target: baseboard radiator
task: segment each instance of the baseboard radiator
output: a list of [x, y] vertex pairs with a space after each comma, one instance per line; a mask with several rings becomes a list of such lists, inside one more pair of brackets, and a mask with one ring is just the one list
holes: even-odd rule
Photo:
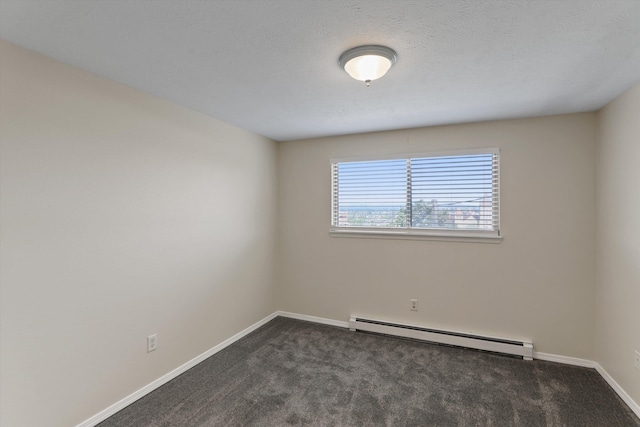
[[511, 340], [492, 337], [486, 337], [456, 332], [437, 330], [402, 324], [392, 323], [376, 320], [360, 318], [352, 315], [349, 322], [349, 329], [353, 331], [357, 330], [415, 339], [435, 343], [499, 353], [520, 356], [525, 360], [533, 360], [533, 346], [532, 342]]

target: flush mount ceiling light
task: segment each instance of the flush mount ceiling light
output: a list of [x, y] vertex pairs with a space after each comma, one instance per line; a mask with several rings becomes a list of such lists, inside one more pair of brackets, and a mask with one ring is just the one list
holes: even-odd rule
[[374, 45], [366, 45], [352, 48], [346, 51], [340, 56], [339, 61], [340, 66], [354, 79], [365, 82], [367, 86], [370, 86], [371, 81], [375, 80], [385, 75], [397, 59], [397, 53], [392, 49], [384, 46]]

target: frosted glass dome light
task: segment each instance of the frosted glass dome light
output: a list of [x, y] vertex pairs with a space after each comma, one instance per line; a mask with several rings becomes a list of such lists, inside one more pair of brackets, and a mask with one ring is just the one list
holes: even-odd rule
[[372, 81], [378, 79], [386, 74], [391, 67], [397, 60], [397, 54], [393, 49], [383, 46], [369, 45], [367, 46], [361, 46], [350, 49], [346, 51], [340, 56], [339, 61], [340, 66], [354, 79], [365, 82], [368, 87]]

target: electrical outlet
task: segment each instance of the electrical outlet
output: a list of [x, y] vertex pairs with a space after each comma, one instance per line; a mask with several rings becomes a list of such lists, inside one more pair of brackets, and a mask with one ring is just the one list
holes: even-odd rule
[[153, 334], [147, 337], [147, 352], [151, 352], [157, 349], [157, 344], [158, 346], [157, 339], [157, 334]]
[[416, 299], [410, 299], [410, 310], [413, 311], [418, 311], [418, 300]]
[[640, 369], [640, 352], [636, 350], [634, 353], [634, 364], [637, 369]]

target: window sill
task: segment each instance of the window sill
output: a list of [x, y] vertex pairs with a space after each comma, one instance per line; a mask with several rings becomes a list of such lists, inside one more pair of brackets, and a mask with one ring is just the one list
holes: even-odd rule
[[394, 239], [413, 240], [426, 240], [441, 241], [460, 242], [487, 243], [496, 244], [501, 242], [503, 238], [502, 236], [485, 233], [461, 232], [452, 233], [448, 232], [419, 231], [414, 230], [408, 231], [395, 231], [364, 229], [331, 229], [329, 233], [331, 237], [352, 238]]

